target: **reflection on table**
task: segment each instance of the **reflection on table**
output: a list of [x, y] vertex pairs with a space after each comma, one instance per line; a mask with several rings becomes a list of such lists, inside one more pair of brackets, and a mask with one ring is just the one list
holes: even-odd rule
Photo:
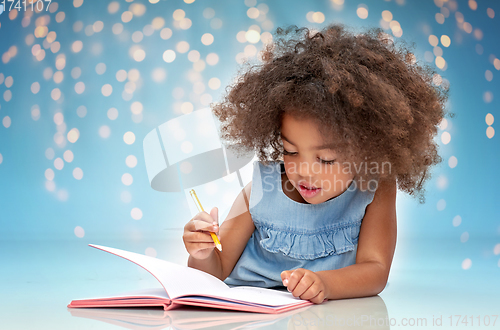
[[388, 314], [386, 306], [382, 298], [378, 295], [372, 297], [326, 301], [322, 304], [309, 306], [279, 314], [268, 314], [228, 311], [210, 308], [188, 307], [180, 307], [173, 310], [165, 311], [160, 308], [90, 308], [68, 309], [72, 316], [86, 318], [108, 323], [128, 329], [138, 330], [147, 329], [216, 329], [220, 330], [227, 329], [276, 328], [280, 323], [279, 328], [296, 329], [321, 329], [334, 327], [338, 329], [389, 329]]

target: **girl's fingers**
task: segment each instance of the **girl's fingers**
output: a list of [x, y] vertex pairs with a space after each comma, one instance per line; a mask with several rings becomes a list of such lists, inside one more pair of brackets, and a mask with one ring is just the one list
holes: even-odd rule
[[303, 269], [299, 268], [299, 269], [294, 270], [291, 274], [288, 279], [288, 286], [287, 284], [288, 291], [293, 293], [293, 292], [303, 276], [304, 272], [303, 273]]
[[293, 271], [294, 270], [288, 270], [286, 271], [282, 271], [280, 275], [283, 283], [283, 285], [287, 287], [288, 285], [288, 279], [290, 275]]
[[298, 297], [300, 297], [302, 299], [308, 299], [306, 298], [302, 298], [302, 295], [310, 288], [313, 283], [309, 277], [303, 276], [299, 281], [292, 292], [293, 296]]
[[300, 299], [307, 300], [309, 300], [317, 296], [320, 291], [317, 285], [313, 284], [315, 283], [313, 281], [301, 295], [300, 293]]
[[[218, 231], [218, 223], [213, 216], [204, 211], [197, 214], [187, 223], [185, 227], [188, 231], [203, 230], [214, 231]], [[215, 216], [217, 216], [217, 211], [214, 212], [214, 209], [217, 210], [217, 208], [213, 208], [211, 212]], [[213, 228], [207, 228], [211, 226]]]
[[210, 234], [207, 232], [192, 232], [190, 233], [185, 235], [185, 241], [188, 243], [195, 243], [193, 244], [200, 243], [214, 243], [212, 238]]
[[214, 225], [217, 225], [219, 223], [218, 218], [218, 209], [217, 207], [213, 207], [210, 212], [210, 216], [212, 217]]
[[207, 249], [212, 249], [215, 247], [215, 243], [213, 241], [208, 243], [207, 242], [203, 242], [195, 243], [193, 245], [193, 249], [199, 251]]
[[203, 259], [207, 257], [212, 251], [215, 247], [215, 245], [212, 241], [212, 243], [199, 243], [195, 244], [195, 246], [187, 250], [194, 258], [200, 259]]
[[205, 222], [207, 221], [194, 219], [192, 220], [191, 220], [194, 230], [199, 231], [204, 231], [217, 232], [219, 228], [217, 225], [213, 225], [213, 223]]
[[315, 296], [311, 298], [308, 298], [306, 299], [316, 304], [319, 304], [323, 302], [325, 298], [324, 292], [323, 291], [319, 291], [316, 296]]

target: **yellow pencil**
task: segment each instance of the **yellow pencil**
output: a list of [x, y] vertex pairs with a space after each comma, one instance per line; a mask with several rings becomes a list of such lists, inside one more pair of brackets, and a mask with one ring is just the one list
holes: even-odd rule
[[[192, 190], [191, 188], [190, 193], [197, 207], [200, 212], [203, 212], [204, 210], [193, 188]], [[219, 251], [222, 251], [222, 247], [220, 242], [218, 238], [214, 232], [210, 232], [211, 236]]]

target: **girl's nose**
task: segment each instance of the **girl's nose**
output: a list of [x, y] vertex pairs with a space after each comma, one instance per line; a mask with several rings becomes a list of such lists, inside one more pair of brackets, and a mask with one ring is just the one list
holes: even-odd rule
[[[297, 167], [297, 171], [300, 177], [302, 177], [304, 180], [309, 181], [309, 179], [315, 176], [315, 174], [320, 174], [318, 173], [313, 173], [314, 171], [313, 165], [308, 162], [304, 161], [300, 161]], [[316, 171], [318, 170], [317, 168]]]

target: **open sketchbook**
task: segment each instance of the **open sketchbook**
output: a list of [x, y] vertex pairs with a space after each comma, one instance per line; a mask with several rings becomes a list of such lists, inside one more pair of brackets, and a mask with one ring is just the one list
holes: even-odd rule
[[136, 291], [131, 293], [107, 297], [74, 300], [67, 306], [71, 308], [106, 307], [129, 307], [162, 306], [167, 310], [183, 305], [187, 305], [244, 311], [276, 314], [313, 304], [312, 302], [295, 297], [289, 292], [263, 288], [246, 286], [230, 287], [218, 278], [202, 271], [144, 255], [117, 249], [90, 244], [90, 246], [113, 254], [135, 263], [151, 273], [160, 283], [164, 289], [152, 289]]

